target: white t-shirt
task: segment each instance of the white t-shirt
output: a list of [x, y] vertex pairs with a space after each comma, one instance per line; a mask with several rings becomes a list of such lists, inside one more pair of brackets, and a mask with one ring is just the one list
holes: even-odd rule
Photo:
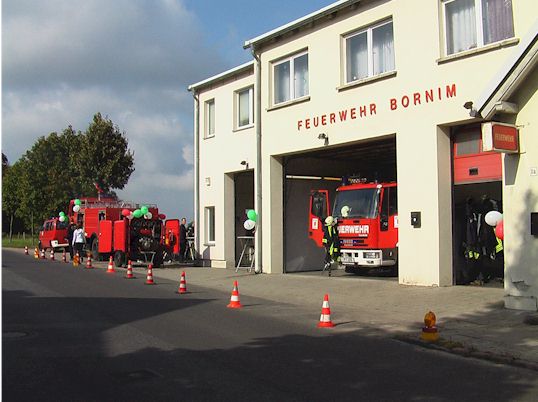
[[84, 237], [84, 232], [82, 228], [77, 228], [73, 233], [73, 245], [76, 243], [83, 243], [85, 242]]

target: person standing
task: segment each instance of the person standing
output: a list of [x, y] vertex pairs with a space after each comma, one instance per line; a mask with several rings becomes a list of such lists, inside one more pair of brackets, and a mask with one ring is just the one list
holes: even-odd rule
[[83, 230], [81, 225], [79, 224], [73, 233], [73, 236], [72, 245], [74, 249], [74, 254], [78, 253], [80, 258], [81, 263], [83, 259], [83, 249], [85, 241], [84, 230]]
[[187, 258], [187, 238], [186, 219], [184, 216], [181, 220], [181, 222], [179, 230], [180, 258], [180, 262], [185, 262]]
[[72, 260], [74, 255], [73, 242], [73, 234], [76, 228], [76, 226], [72, 221], [69, 225], [67, 235], [70, 258]]
[[340, 254], [339, 252], [340, 242], [336, 226], [336, 220], [331, 216], [329, 216], [325, 219], [324, 234], [322, 241], [326, 251], [325, 258], [325, 263], [323, 271], [328, 270], [328, 276], [331, 276], [331, 272], [332, 262], [340, 262]]

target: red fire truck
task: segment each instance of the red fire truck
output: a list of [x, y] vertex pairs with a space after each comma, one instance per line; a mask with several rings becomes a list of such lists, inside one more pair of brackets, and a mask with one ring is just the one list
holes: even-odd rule
[[[337, 188], [332, 212], [332, 216], [337, 219], [337, 226], [340, 240], [341, 262], [345, 267], [346, 272], [358, 272], [362, 269], [385, 267], [392, 267], [393, 271], [397, 271], [398, 255], [398, 224], [397, 201], [397, 182], [388, 182], [380, 183], [351, 178], [343, 185]], [[309, 225], [309, 236], [318, 246], [322, 248], [323, 229], [325, 217], [331, 214], [328, 190], [312, 190], [310, 198]]]
[[153, 263], [154, 267], [159, 267], [163, 262], [164, 253], [166, 249], [164, 243], [165, 238], [164, 234], [171, 230], [175, 230], [177, 219], [168, 220], [163, 224], [166, 215], [159, 213], [157, 206], [153, 204], [145, 204], [152, 217], [148, 219], [144, 217], [129, 219], [123, 212], [131, 212], [141, 208], [142, 204], [119, 200], [115, 197], [102, 196], [98, 198], [80, 198], [80, 205], [77, 212], [74, 211], [75, 200], [71, 200], [68, 208], [70, 221], [82, 225], [85, 232], [87, 250], [91, 251], [92, 257], [96, 260], [106, 259], [110, 256], [113, 256], [115, 264], [120, 267], [125, 264], [127, 259], [135, 261], [139, 260]]

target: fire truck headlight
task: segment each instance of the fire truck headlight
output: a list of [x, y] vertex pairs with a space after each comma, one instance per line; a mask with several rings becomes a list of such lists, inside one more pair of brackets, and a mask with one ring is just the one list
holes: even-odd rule
[[380, 258], [380, 252], [376, 251], [377, 252], [364, 252], [364, 258], [371, 259], [376, 259]]

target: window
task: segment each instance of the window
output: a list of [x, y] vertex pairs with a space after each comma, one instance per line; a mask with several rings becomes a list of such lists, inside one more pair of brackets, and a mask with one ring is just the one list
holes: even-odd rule
[[207, 243], [214, 243], [215, 241], [215, 207], [206, 207], [205, 210], [205, 238]]
[[512, 0], [443, 0], [446, 36], [446, 54], [448, 55], [483, 46], [495, 42], [510, 38], [514, 36], [513, 18], [512, 11]]
[[274, 91], [274, 105], [306, 96], [309, 94], [308, 76], [308, 53], [301, 53], [274, 64], [273, 67]]
[[393, 71], [395, 68], [393, 26], [392, 21], [387, 21], [349, 35], [344, 38], [345, 44], [346, 76], [346, 83], [348, 83], [387, 72]]
[[312, 202], [311, 211], [312, 215], [316, 216], [322, 220], [327, 217], [327, 203], [326, 194], [321, 192], [315, 192], [312, 196]]
[[252, 125], [254, 121], [253, 110], [253, 86], [236, 92], [236, 107], [237, 111], [236, 118], [236, 127], [240, 128]]
[[460, 133], [455, 137], [455, 152], [456, 156], [460, 156], [471, 155], [479, 154], [481, 150], [481, 135], [480, 131], [476, 130], [477, 131], [468, 131]]
[[209, 138], [214, 136], [215, 134], [215, 100], [213, 99], [208, 101], [205, 104], [205, 112], [206, 116], [205, 123], [206, 123], [205, 138]]

